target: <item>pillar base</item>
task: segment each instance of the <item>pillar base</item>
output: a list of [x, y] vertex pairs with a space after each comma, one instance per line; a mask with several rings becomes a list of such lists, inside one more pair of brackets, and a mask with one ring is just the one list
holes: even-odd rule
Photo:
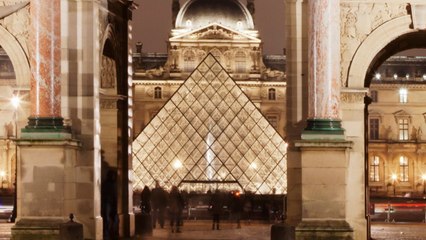
[[28, 125], [25, 128], [21, 129], [21, 138], [26, 139], [71, 139], [72, 135], [71, 134], [71, 129], [63, 124], [63, 117], [29, 117]]
[[311, 221], [301, 221], [296, 228], [295, 232], [297, 240], [310, 240], [314, 239], [319, 240], [353, 240], [353, 230], [347, 222], [343, 220], [313, 220]]
[[307, 122], [307, 127], [303, 130], [301, 138], [305, 140], [318, 139], [344, 139], [344, 131], [345, 131], [341, 126], [341, 121], [339, 120], [327, 119], [308, 119]]
[[53, 240], [59, 239], [59, 231], [61, 223], [62, 224], [66, 222], [64, 220], [56, 219], [20, 219], [11, 229], [12, 236], [11, 240], [25, 240], [29, 239], [38, 240]]

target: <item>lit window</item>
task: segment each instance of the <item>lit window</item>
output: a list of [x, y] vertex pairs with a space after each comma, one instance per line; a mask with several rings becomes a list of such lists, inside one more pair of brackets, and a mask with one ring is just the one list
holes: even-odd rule
[[187, 20], [186, 23], [186, 27], [191, 28], [192, 26], [192, 21], [191, 20]]
[[276, 100], [276, 90], [274, 88], [270, 88], [268, 91], [268, 100]]
[[405, 182], [409, 181], [409, 167], [408, 158], [405, 156], [400, 156], [400, 181]]
[[378, 140], [379, 138], [379, 119], [377, 118], [373, 118], [371, 119], [370, 120], [370, 140]]
[[408, 123], [408, 119], [406, 118], [400, 118], [398, 119], [399, 135], [399, 140], [406, 141], [404, 140], [408, 140]]
[[161, 87], [155, 87], [154, 90], [154, 98], [157, 99], [161, 99], [162, 97], [162, 91]]
[[381, 181], [380, 180], [380, 160], [378, 156], [373, 156], [371, 160], [370, 169], [370, 181], [375, 182]]
[[407, 89], [403, 88], [402, 87], [399, 91], [399, 99], [400, 103], [407, 103], [408, 96], [408, 92]]
[[246, 54], [244, 52], [240, 51], [238, 51], [235, 56], [235, 72], [242, 73], [247, 71], [246, 56]]
[[377, 102], [378, 100], [378, 92], [376, 90], [372, 90], [370, 93], [372, 101], [373, 102]]

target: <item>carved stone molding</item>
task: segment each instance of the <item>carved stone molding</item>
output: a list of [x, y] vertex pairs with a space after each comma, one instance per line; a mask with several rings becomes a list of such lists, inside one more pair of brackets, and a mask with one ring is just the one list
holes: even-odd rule
[[340, 98], [342, 103], [364, 103], [364, 98], [367, 92], [367, 89], [356, 90], [344, 89], [341, 92]]
[[372, 32], [384, 23], [396, 18], [407, 15], [406, 4], [404, 3], [375, 3], [372, 1], [368, 3], [364, 2], [341, 2], [341, 58], [342, 62], [341, 69], [341, 74], [342, 86], [346, 86], [347, 77], [349, 65], [355, 53], [361, 44], [367, 37]]
[[101, 99], [100, 102], [100, 108], [103, 109], [117, 109], [117, 100], [115, 99]]

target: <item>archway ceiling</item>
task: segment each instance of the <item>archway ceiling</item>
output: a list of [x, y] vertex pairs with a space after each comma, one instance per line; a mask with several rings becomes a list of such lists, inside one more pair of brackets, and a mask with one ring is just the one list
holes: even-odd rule
[[426, 48], [426, 31], [417, 31], [419, 32], [414, 32], [403, 35], [391, 42], [385, 47], [375, 56], [368, 69], [365, 78], [365, 87], [369, 87], [371, 83], [371, 79], [372, 79], [377, 69], [390, 57], [402, 51], [415, 48]]

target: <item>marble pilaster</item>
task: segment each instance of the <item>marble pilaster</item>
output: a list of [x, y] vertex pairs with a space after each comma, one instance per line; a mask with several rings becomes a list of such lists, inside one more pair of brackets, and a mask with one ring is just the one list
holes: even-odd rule
[[343, 135], [343, 130], [341, 127], [339, 116], [339, 101], [341, 84], [340, 79], [340, 13], [339, 0], [311, 1], [308, 1], [309, 22], [308, 33], [308, 45], [309, 77], [308, 84], [309, 94], [308, 125], [305, 130], [315, 134], [318, 138], [322, 134], [338, 134]]
[[29, 122], [23, 132], [56, 131], [63, 130], [63, 119], [61, 116], [61, 104], [60, 85], [61, 71], [60, 66], [61, 62], [60, 27], [60, 1], [30, 0], [31, 8], [30, 12], [31, 20], [29, 34], [31, 77], [30, 85], [31, 91], [31, 114], [29, 118]]

